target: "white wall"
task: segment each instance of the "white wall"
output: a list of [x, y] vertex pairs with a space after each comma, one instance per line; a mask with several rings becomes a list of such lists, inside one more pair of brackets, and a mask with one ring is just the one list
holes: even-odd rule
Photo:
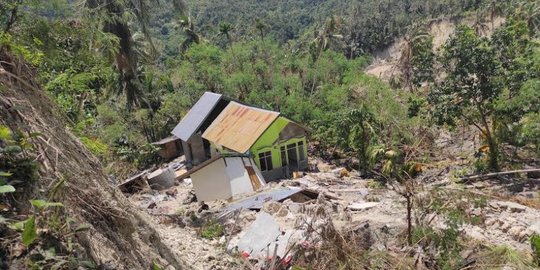
[[252, 166], [256, 173], [259, 178], [259, 182], [261, 183], [261, 186], [264, 185], [264, 181], [261, 181], [262, 177], [258, 175], [261, 175], [254, 163], [250, 164], [249, 158], [234, 157], [227, 157], [226, 159], [227, 173], [230, 179], [231, 183], [231, 187], [232, 195], [235, 196], [242, 194], [248, 193], [252, 193], [254, 190], [248, 173], [244, 166]]
[[232, 197], [231, 187], [223, 159], [220, 158], [191, 175], [192, 181], [197, 198], [198, 201], [210, 201], [220, 199], [228, 199]]

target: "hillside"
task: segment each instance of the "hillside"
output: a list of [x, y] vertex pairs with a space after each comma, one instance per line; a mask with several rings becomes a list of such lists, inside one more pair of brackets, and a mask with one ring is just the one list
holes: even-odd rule
[[[396, 41], [386, 48], [380, 51], [373, 53], [373, 61], [366, 69], [366, 73], [376, 76], [383, 80], [388, 82], [394, 77], [399, 76], [399, 65], [401, 55], [405, 46], [403, 37], [396, 40]], [[451, 19], [437, 19], [425, 22], [428, 25], [429, 33], [433, 38], [433, 44], [432, 48], [433, 52], [440, 51], [445, 43], [454, 33], [457, 25], [462, 24], [473, 26], [476, 22], [476, 18], [472, 17], [467, 18]], [[501, 26], [506, 20], [502, 17], [496, 17], [493, 23], [486, 24], [486, 28], [483, 34], [487, 36], [491, 35], [495, 29]], [[488, 21], [489, 17], [484, 19]]]
[[[146, 215], [135, 209], [117, 189], [109, 183], [99, 160], [90, 153], [72, 133], [65, 128], [65, 117], [58, 114], [58, 108], [46, 95], [34, 79], [35, 73], [25, 64], [4, 51], [0, 51], [0, 80], [2, 87], [0, 106], [0, 125], [18, 136], [27, 136], [26, 147], [23, 158], [20, 153], [8, 157], [4, 151], [1, 159], [9, 158], [13, 161], [29, 159], [36, 163], [36, 168], [23, 166], [22, 163], [13, 163], [9, 169], [16, 181], [20, 176], [36, 174], [36, 179], [21, 179], [22, 183], [16, 184], [17, 191], [9, 197], [3, 197], [2, 202], [4, 212], [1, 227], [3, 237], [1, 267], [9, 269], [27, 269], [27, 256], [42, 256], [46, 250], [53, 248], [53, 256], [35, 262], [36, 264], [57, 265], [62, 268], [83, 266], [86, 260], [95, 268], [119, 269], [134, 268], [138, 269], [151, 267], [152, 262], [172, 266], [176, 269], [184, 269], [186, 265], [174, 257], [156, 230], [156, 224], [152, 223]], [[40, 236], [27, 248], [17, 241], [18, 234], [6, 226], [8, 220], [17, 219], [35, 214], [36, 226]], [[28, 199], [42, 199], [65, 205], [61, 209], [51, 210], [30, 209]], [[6, 166], [5, 159], [1, 166]]]

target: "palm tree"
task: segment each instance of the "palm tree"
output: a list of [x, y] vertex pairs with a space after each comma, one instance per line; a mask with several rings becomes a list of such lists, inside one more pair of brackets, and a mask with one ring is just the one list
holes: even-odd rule
[[232, 25], [226, 22], [219, 24], [219, 34], [225, 36], [229, 44], [230, 46], [232, 41], [230, 35], [232, 30], [234, 29]]
[[196, 32], [194, 23], [193, 22], [190, 16], [184, 16], [182, 20], [181, 19], [180, 24], [183, 28], [183, 30], [187, 37], [181, 45], [181, 52], [184, 54], [187, 50], [193, 43], [198, 44], [202, 41], [201, 36]]
[[[477, 12], [475, 17], [474, 22], [472, 26], [478, 36], [486, 36], [488, 33], [489, 29], [490, 29], [484, 16], [484, 14]], [[492, 24], [492, 30], [493, 28], [493, 18], [491, 22]]]
[[255, 27], [259, 33], [261, 40], [262, 41], [263, 41], [267, 30], [269, 27], [267, 24], [260, 19], [258, 18], [256, 18], [255, 21]]
[[491, 27], [492, 31], [494, 28], [494, 23], [495, 17], [502, 14], [504, 10], [504, 5], [505, 5], [504, 1], [495, 0], [491, 0], [488, 4], [486, 9], [488, 13], [489, 18], [490, 16]]
[[[143, 33], [150, 46], [151, 51], [155, 51], [148, 28], [149, 16], [148, 12], [152, 3], [160, 1], [140, 0], [85, 0], [85, 4], [94, 12], [105, 13], [105, 17], [103, 24], [103, 31], [115, 35], [119, 41], [119, 49], [115, 52], [114, 61], [119, 77], [120, 86], [117, 92], [125, 94], [128, 108], [134, 105], [138, 107], [144, 99], [140, 90], [141, 83], [137, 75], [138, 59], [138, 55], [135, 49], [132, 32], [125, 17], [126, 13], [130, 12], [135, 15]], [[185, 5], [183, 0], [174, 0], [173, 4], [177, 12], [182, 14], [185, 10]]]
[[527, 23], [528, 29], [529, 27], [529, 32], [531, 36], [533, 35], [540, 30], [540, 3], [538, 3], [538, 1], [530, 0], [529, 0], [520, 5], [518, 9], [518, 13]]
[[[404, 86], [408, 87], [411, 92], [414, 90], [413, 75], [413, 66], [412, 61], [414, 57], [414, 47], [415, 43], [425, 38], [429, 38], [429, 33], [427, 32], [416, 29], [407, 34], [404, 38], [404, 43], [398, 65], [402, 77], [404, 81]], [[415, 28], [413, 25], [413, 29]]]
[[333, 15], [332, 17], [326, 20], [323, 28], [319, 30], [314, 32], [314, 38], [310, 44], [310, 54], [311, 52], [313, 62], [316, 62], [322, 53], [328, 49], [332, 41], [343, 38], [343, 36], [337, 33], [340, 27], [340, 21], [336, 19]]

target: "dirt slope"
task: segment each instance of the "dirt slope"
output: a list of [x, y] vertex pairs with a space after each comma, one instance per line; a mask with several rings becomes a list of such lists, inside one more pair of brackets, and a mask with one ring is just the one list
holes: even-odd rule
[[[397, 67], [404, 44], [404, 38], [399, 38], [390, 46], [374, 54], [373, 61], [366, 69], [366, 73], [376, 76], [386, 81], [388, 81], [399, 72]], [[455, 31], [457, 25], [461, 23], [471, 26], [475, 23], [473, 18], [467, 18], [459, 20], [445, 19], [437, 19], [428, 23], [428, 28], [430, 33], [433, 37], [433, 49], [436, 53], [439, 50]], [[489, 36], [496, 29], [502, 25], [506, 20], [502, 17], [495, 17], [493, 22], [487, 22], [486, 24], [487, 28], [484, 34]]]
[[91, 259], [103, 269], [149, 269], [153, 261], [165, 266], [181, 269], [186, 268], [182, 262], [177, 261], [154, 228], [154, 224], [144, 214], [133, 207], [121, 192], [109, 184], [100, 163], [65, 126], [65, 120], [57, 114], [58, 109], [35, 81], [33, 71], [27, 66], [5, 52], [0, 52], [0, 124], [7, 126], [11, 129], [42, 134], [32, 141], [35, 147], [31, 154], [38, 160], [40, 179], [33, 191], [35, 196], [44, 195], [59, 178], [66, 178], [66, 184], [63, 190], [63, 202], [70, 216], [82, 222], [91, 224], [91, 229], [77, 234], [77, 239], [87, 252], [86, 257]]

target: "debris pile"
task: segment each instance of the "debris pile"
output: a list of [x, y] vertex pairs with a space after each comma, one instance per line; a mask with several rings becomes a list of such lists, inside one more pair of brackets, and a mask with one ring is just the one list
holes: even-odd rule
[[[356, 171], [327, 166], [323, 172], [305, 173], [294, 179], [283, 180], [278, 183], [271, 182], [255, 193], [231, 200], [197, 201], [191, 181], [187, 178], [164, 190], [146, 190], [131, 195], [130, 199], [157, 219], [162, 225], [171, 248], [176, 251], [178, 256], [202, 269], [232, 269], [246, 267], [257, 269], [286, 269], [292, 265], [314, 266], [308, 262], [321, 261], [318, 267], [330, 269], [338, 266], [330, 264], [332, 260], [339, 261], [340, 256], [366, 256], [380, 252], [391, 253], [399, 257], [406, 253], [425, 255], [422, 248], [404, 248], [407, 219], [405, 198], [393, 190], [371, 179], [362, 179]], [[480, 199], [471, 194], [472, 198], [462, 214], [474, 222], [460, 224], [459, 233], [478, 242], [493, 245], [506, 245], [521, 251], [530, 252], [528, 241], [533, 232], [540, 232], [540, 210], [514, 202], [502, 200], [493, 200], [474, 206]], [[444, 213], [428, 212], [425, 217], [434, 229], [445, 230], [447, 217]], [[450, 197], [437, 198], [451, 209], [453, 204], [461, 203], [460, 193], [444, 192]], [[439, 184], [417, 194], [418, 199], [426, 195], [433, 207], [433, 195], [427, 190], [441, 188]], [[446, 180], [444, 190], [456, 190], [451, 181]], [[422, 218], [421, 213], [414, 216]]]

